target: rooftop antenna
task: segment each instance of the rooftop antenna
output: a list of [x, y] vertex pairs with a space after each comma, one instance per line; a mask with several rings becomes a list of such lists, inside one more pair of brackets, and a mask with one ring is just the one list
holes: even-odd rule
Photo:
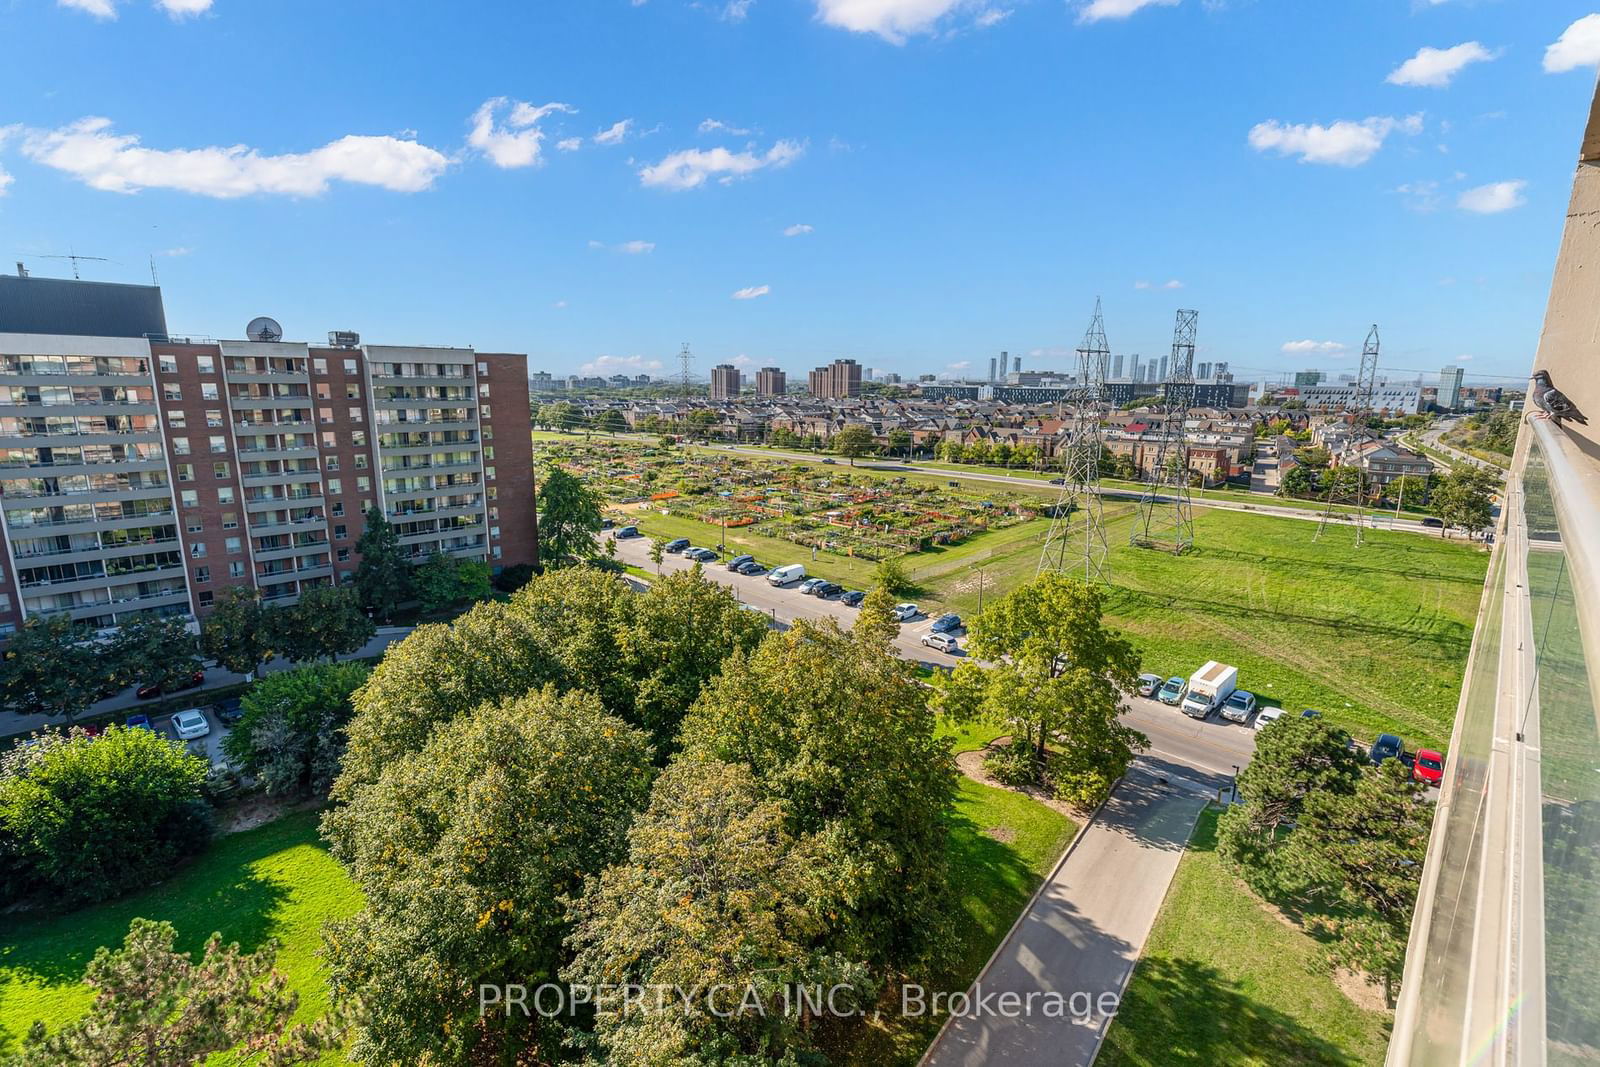
[[150, 254], [150, 270], [153, 286], [159, 287], [159, 283], [154, 254]]
[[1077, 385], [1068, 395], [1072, 407], [1067, 439], [1062, 450], [1063, 479], [1037, 571], [1079, 572], [1086, 582], [1109, 581], [1108, 554], [1100, 489], [1099, 468], [1104, 446], [1099, 407], [1105, 381], [1109, 350], [1104, 325], [1101, 300], [1097, 298], [1093, 317], [1078, 351]]
[[46, 255], [41, 258], [54, 259], [62, 259], [71, 261], [74, 280], [82, 280], [79, 267], [80, 262], [94, 261], [108, 263], [112, 261], [103, 257], [93, 256], [83, 256], [70, 253], [65, 255]]
[[1194, 402], [1193, 358], [1196, 346], [1198, 311], [1180, 309], [1177, 313], [1171, 364], [1165, 381], [1166, 411], [1153, 465], [1149, 470], [1130, 543], [1139, 547], [1156, 548], [1180, 555], [1193, 546], [1193, 515], [1186, 430], [1187, 415]]
[[[1326, 504], [1313, 539], [1317, 542], [1334, 517], [1338, 505], [1347, 501], [1353, 508], [1356, 547], [1364, 543], [1364, 527], [1367, 520], [1367, 486], [1366, 471], [1361, 462], [1361, 457], [1352, 452], [1354, 474], [1347, 478], [1339, 477], [1331, 464], [1328, 473], [1328, 492]], [[1379, 327], [1374, 323], [1363, 347], [1362, 360], [1351, 407], [1352, 420], [1350, 442], [1351, 449], [1371, 436], [1368, 421], [1373, 411], [1375, 399], [1377, 370], [1381, 349]]]

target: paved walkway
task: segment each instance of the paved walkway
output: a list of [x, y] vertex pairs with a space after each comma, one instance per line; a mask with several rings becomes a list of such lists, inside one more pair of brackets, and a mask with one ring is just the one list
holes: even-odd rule
[[980, 976], [972, 992], [1013, 991], [1025, 1006], [1029, 993], [1057, 993], [1070, 1005], [1093, 1005], [1095, 1010], [1066, 1018], [1048, 1016], [1038, 996], [1033, 1012], [1008, 1012], [991, 997], [991, 1012], [950, 1019], [923, 1060], [922, 1067], [976, 1067], [998, 1063], [1019, 1067], [1089, 1067], [1112, 1018], [1099, 1010], [1103, 993], [1121, 995], [1156, 918], [1196, 818], [1205, 805], [1204, 787], [1173, 778], [1164, 786], [1158, 774], [1136, 763], [1099, 815], [1082, 834]]

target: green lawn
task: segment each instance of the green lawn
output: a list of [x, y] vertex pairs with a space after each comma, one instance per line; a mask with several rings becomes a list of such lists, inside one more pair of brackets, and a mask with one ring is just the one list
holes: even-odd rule
[[209, 850], [167, 882], [129, 898], [62, 916], [9, 921], [0, 937], [0, 1052], [15, 1046], [36, 1019], [53, 1028], [76, 1017], [89, 1005], [89, 991], [80, 981], [84, 968], [100, 946], [120, 945], [133, 917], [171, 921], [179, 932], [177, 949], [198, 954], [213, 931], [251, 951], [273, 938], [279, 943], [277, 965], [301, 999], [300, 1016], [311, 1019], [327, 1008], [327, 997], [317, 952], [321, 944], [321, 927], [327, 920], [352, 915], [360, 906], [359, 892], [318, 840], [316, 813], [298, 813], [256, 829], [219, 838]]
[[1358, 1007], [1336, 987], [1318, 942], [1267, 912], [1245, 886], [1224, 868], [1214, 849], [1217, 813], [1214, 809], [1202, 815], [1096, 1062], [1101, 1067], [1168, 1067], [1174, 1065], [1253, 1067], [1381, 1065], [1390, 1026], [1387, 1014]]
[[[1008, 791], [981, 785], [963, 777], [951, 822], [949, 852], [954, 899], [953, 926], [957, 940], [952, 966], [943, 974], [921, 980], [930, 997], [934, 991], [956, 991], [968, 988], [1078, 829], [1070, 819], [1026, 797]], [[901, 1019], [886, 1012], [882, 1021], [869, 1025], [850, 1049], [836, 1050], [835, 1063], [866, 1066], [915, 1065], [943, 1022], [933, 1017]]]

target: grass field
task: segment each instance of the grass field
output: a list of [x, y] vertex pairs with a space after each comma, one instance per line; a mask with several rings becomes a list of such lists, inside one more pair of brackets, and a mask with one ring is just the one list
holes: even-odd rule
[[1335, 985], [1317, 941], [1266, 911], [1244, 885], [1223, 867], [1215, 851], [1216, 809], [1202, 814], [1096, 1063], [1102, 1067], [1165, 1067], [1172, 1064], [1227, 1064], [1233, 1067], [1351, 1067], [1382, 1064], [1390, 1025], [1386, 1013], [1359, 1007]]
[[[952, 819], [949, 850], [956, 909], [952, 918], [957, 942], [953, 966], [944, 974], [923, 982], [929, 992], [965, 990], [971, 983], [1076, 832], [1076, 825], [1064, 816], [1024, 796], [962, 779]], [[872, 1025], [850, 1049], [841, 1051], [835, 1062], [862, 1067], [915, 1064], [938, 1031], [941, 1019], [889, 1019], [887, 1015], [882, 1023]]]
[[353, 914], [360, 906], [359, 893], [338, 864], [319, 843], [316, 813], [298, 813], [249, 831], [218, 838], [210, 850], [167, 882], [129, 898], [62, 916], [9, 922], [0, 938], [0, 1054], [15, 1047], [36, 1019], [53, 1028], [80, 1015], [90, 1001], [89, 991], [79, 979], [98, 947], [121, 944], [133, 917], [170, 921], [178, 930], [177, 950], [198, 954], [214, 930], [249, 952], [274, 938], [279, 944], [277, 965], [300, 997], [300, 1017], [314, 1018], [327, 1008], [327, 998], [317, 953], [324, 921]]

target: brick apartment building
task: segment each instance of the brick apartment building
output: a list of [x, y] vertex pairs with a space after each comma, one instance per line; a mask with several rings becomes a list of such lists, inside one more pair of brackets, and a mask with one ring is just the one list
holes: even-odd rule
[[395, 525], [403, 550], [418, 563], [437, 553], [486, 561], [495, 568], [534, 562], [535, 528], [526, 357], [460, 348], [310, 346], [303, 343], [246, 341], [207, 342], [0, 332], [0, 634], [11, 632], [27, 616], [64, 611], [96, 627], [110, 627], [141, 611], [203, 616], [222, 589], [253, 585], [271, 603], [291, 602], [307, 587], [353, 580], [366, 509], [377, 504]]
[[862, 368], [854, 359], [841, 359], [811, 371], [808, 376], [808, 386], [812, 396], [821, 399], [843, 399], [860, 397], [862, 384]]

